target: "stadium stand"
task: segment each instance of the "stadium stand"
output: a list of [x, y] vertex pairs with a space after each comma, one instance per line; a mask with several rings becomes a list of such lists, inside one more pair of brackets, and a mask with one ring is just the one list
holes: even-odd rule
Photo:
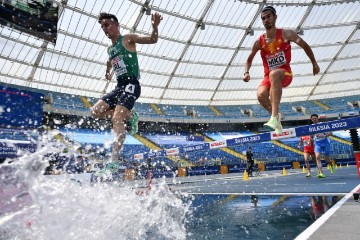
[[140, 103], [136, 102], [134, 108], [135, 111], [139, 112], [142, 116], [147, 117], [160, 117], [163, 115], [160, 115], [153, 109], [149, 103]]
[[51, 98], [52, 106], [56, 108], [68, 110], [87, 111], [89, 111], [89, 109], [85, 107], [84, 103], [81, 101], [80, 96], [78, 96], [62, 93], [58, 93], [52, 92], [48, 94]]

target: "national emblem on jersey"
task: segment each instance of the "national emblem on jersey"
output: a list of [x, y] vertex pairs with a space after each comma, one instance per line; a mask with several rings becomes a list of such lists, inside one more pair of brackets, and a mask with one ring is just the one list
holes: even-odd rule
[[276, 69], [281, 68], [288, 72], [291, 72], [290, 64], [291, 58], [291, 46], [289, 41], [285, 41], [282, 36], [282, 29], [277, 29], [276, 37], [272, 42], [268, 43], [265, 38], [264, 34], [260, 36], [259, 42], [261, 50], [261, 55], [264, 67], [264, 74], [267, 75], [273, 70]]

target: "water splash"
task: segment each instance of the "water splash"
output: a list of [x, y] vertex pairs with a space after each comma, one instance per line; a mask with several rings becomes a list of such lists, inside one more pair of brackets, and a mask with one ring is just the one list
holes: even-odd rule
[[140, 194], [136, 185], [130, 185], [123, 182], [115, 183], [97, 183], [93, 185], [76, 181], [71, 181], [72, 175], [50, 176], [43, 175], [48, 160], [44, 157], [51, 153], [62, 153], [64, 146], [60, 143], [48, 141], [52, 137], [48, 135], [42, 138], [39, 149], [34, 153], [24, 155], [11, 163], [7, 162], [0, 167], [0, 239], [42, 239], [46, 240], [69, 239], [156, 239], [186, 239], [187, 235], [185, 227], [186, 220], [189, 216], [190, 202], [186, 203], [170, 192], [165, 184], [152, 187], [151, 191]]

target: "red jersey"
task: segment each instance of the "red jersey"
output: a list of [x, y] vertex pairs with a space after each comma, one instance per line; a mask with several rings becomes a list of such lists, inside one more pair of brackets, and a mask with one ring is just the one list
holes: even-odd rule
[[291, 72], [290, 61], [291, 63], [291, 46], [289, 41], [285, 41], [282, 36], [282, 29], [277, 29], [276, 36], [274, 41], [268, 44], [265, 39], [265, 34], [260, 36], [259, 43], [261, 51], [261, 55], [264, 67], [264, 74], [265, 76], [269, 75], [270, 71], [274, 70], [279, 68], [284, 69], [285, 72]]
[[314, 143], [315, 142], [311, 141], [310, 136], [302, 136], [301, 138], [303, 142], [304, 148], [304, 152], [314, 152]]

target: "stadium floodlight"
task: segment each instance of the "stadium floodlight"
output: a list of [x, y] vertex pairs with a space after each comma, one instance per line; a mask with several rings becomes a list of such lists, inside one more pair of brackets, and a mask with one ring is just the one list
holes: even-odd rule
[[205, 23], [200, 21], [200, 22], [197, 23], [196, 27], [201, 29], [202, 30], [206, 29], [205, 28]]
[[300, 29], [298, 29], [297, 32], [298, 35], [304, 35], [304, 30]]
[[254, 30], [252, 29], [247, 29], [246, 34], [247, 35], [254, 36]]

